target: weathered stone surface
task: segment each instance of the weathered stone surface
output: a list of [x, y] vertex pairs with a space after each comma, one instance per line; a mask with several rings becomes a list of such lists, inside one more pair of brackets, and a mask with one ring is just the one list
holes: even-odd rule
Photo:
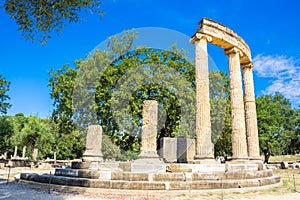
[[192, 169], [192, 172], [201, 172], [205, 173], [210, 172], [225, 172], [225, 165], [223, 164], [191, 164], [189, 165]]
[[246, 127], [247, 139], [248, 151], [248, 155], [250, 159], [255, 159], [260, 160], [259, 143], [258, 135], [257, 118], [255, 101], [254, 86], [253, 77], [253, 73], [252, 71], [253, 67], [252, 63], [248, 63], [250, 64], [242, 65], [243, 74], [244, 86], [244, 93], [245, 109]]
[[[133, 162], [123, 162], [119, 163], [119, 168], [123, 170], [125, 172], [130, 172], [151, 173], [166, 172], [166, 164], [161, 162], [160, 160], [158, 163], [156, 158], [150, 158], [146, 159], [146, 158], [144, 159], [139, 159]], [[149, 163], [146, 162], [150, 161], [149, 162]]]
[[91, 163], [89, 162], [78, 162], [75, 161], [71, 162], [71, 168], [74, 169], [89, 169]]
[[149, 174], [147, 173], [140, 173], [124, 172], [112, 172], [111, 177], [112, 180], [118, 180], [135, 181], [148, 181], [149, 179]]
[[244, 171], [258, 171], [258, 164], [253, 164], [247, 163], [249, 164], [225, 164], [226, 169], [225, 170], [226, 172], [230, 172], [233, 171], [231, 172]]
[[170, 163], [176, 163], [177, 161], [177, 154], [176, 156], [177, 148], [177, 140], [174, 138], [164, 137], [160, 139], [160, 146], [159, 153], [160, 157], [164, 159], [165, 162]]
[[112, 184], [111, 181], [103, 180], [99, 180], [95, 179], [90, 182], [89, 183], [89, 187], [96, 188], [110, 189], [112, 188]]
[[289, 167], [288, 162], [281, 162], [281, 169], [288, 169]]
[[38, 149], [34, 148], [32, 158], [34, 161], [37, 160], [38, 153]]
[[186, 181], [186, 178], [184, 173], [156, 173], [152, 175], [152, 180], [155, 181]]
[[84, 154], [83, 155], [83, 161], [88, 162], [96, 162], [103, 161], [103, 156], [101, 151], [102, 141], [102, 127], [99, 125], [90, 125], [88, 128], [88, 130], [86, 140], [86, 150]]
[[141, 145], [141, 152], [139, 156], [140, 159], [156, 158], [158, 159], [159, 157], [157, 153], [156, 147], [157, 127], [158, 109], [158, 105], [157, 101], [153, 100], [145, 100], [144, 103], [143, 107], [142, 122]]
[[209, 19], [205, 18], [203, 18], [199, 24], [199, 29], [198, 27], [197, 33], [205, 34], [206, 35], [211, 37], [212, 39], [211, 43], [221, 47], [221, 48], [226, 49], [233, 47], [236, 47], [242, 52], [241, 57], [241, 62], [242, 64], [251, 62], [251, 55], [250, 50], [248, 46], [245, 42], [237, 33], [225, 26], [219, 23]]
[[79, 178], [99, 179], [100, 175], [100, 172], [98, 171], [93, 170], [75, 169], [65, 169], [57, 168], [55, 171], [55, 175], [58, 176], [74, 177]]
[[99, 163], [99, 170], [104, 171], [121, 171], [123, 170], [119, 167], [120, 165], [120, 163], [118, 162], [103, 162]]
[[78, 177], [78, 170], [74, 169], [63, 169], [57, 168], [55, 171], [55, 175], [58, 176], [63, 176], [74, 177]]
[[195, 140], [193, 139], [179, 138], [171, 138], [165, 137], [160, 139], [160, 145], [161, 149], [159, 151], [160, 155], [166, 162], [171, 163], [185, 163], [192, 162], [194, 158], [195, 154]]
[[117, 182], [112, 182], [112, 189], [120, 189], [143, 190], [165, 190], [166, 188], [166, 187], [165, 183], [159, 182], [131, 182], [123, 181], [125, 182], [115, 181]]
[[256, 175], [248, 172], [244, 179], [240, 179], [243, 173], [239, 171], [240, 175], [237, 175], [233, 173], [209, 173], [205, 174], [197, 173], [192, 173], [193, 179], [189, 179], [187, 175], [190, 173], [178, 173], [148, 174], [152, 181], [144, 181], [138, 180], [134, 181], [130, 178], [125, 178], [129, 180], [105, 180], [95, 179], [77, 178], [48, 175], [44, 175], [21, 173], [21, 180], [26, 180], [49, 184], [66, 185], [71, 186], [88, 187], [110, 189], [156, 190], [190, 190], [194, 189], [201, 190], [206, 189], [237, 188], [250, 187], [274, 184], [280, 182], [280, 177], [272, 175], [271, 170], [263, 172], [258, 170]]
[[209, 36], [198, 33], [196, 33], [195, 38], [195, 58], [196, 78], [195, 76], [196, 82], [196, 152], [195, 159], [211, 158], [212, 160], [214, 154], [213, 145], [211, 141], [211, 127], [210, 112], [209, 89], [209, 81], [208, 64], [207, 41], [213, 40]]
[[300, 163], [296, 163], [298, 162], [294, 163], [293, 163], [292, 167], [294, 168], [292, 169], [299, 169], [300, 167]]
[[13, 158], [16, 158], [17, 156], [17, 151], [18, 147], [16, 146], [15, 146]]
[[23, 149], [22, 154], [22, 158], [25, 158], [26, 156], [26, 146], [24, 146]]
[[240, 62], [239, 55], [240, 51], [234, 47], [226, 50], [224, 54], [228, 55], [229, 70], [230, 78], [230, 94], [231, 104], [232, 126], [232, 149], [233, 159], [244, 159], [248, 158], [247, 145], [246, 137], [245, 120], [244, 104], [243, 97], [242, 84], [242, 80], [240, 69]]
[[172, 165], [168, 165], [166, 171], [169, 172], [173, 173], [180, 172], [192, 172], [192, 167], [191, 169], [188, 165], [178, 164], [170, 164]]
[[[152, 164], [156, 162], [155, 160], [153, 161], [150, 160], [150, 163], [131, 163], [130, 170], [132, 172], [138, 172], [153, 173], [166, 172], [166, 164], [162, 163], [154, 164]], [[145, 160], [145, 162], [150, 159]]]
[[208, 180], [220, 180], [225, 178], [225, 173], [192, 173], [192, 179], [193, 181]]

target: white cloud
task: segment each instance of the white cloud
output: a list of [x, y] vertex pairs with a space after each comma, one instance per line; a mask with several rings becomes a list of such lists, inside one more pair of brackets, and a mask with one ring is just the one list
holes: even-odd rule
[[289, 58], [286, 56], [272, 56], [270, 55], [266, 56], [261, 54], [256, 56], [255, 56], [253, 60], [254, 70], [257, 74], [258, 78], [259, 77], [271, 78], [271, 85], [266, 88], [263, 92], [265, 94], [274, 94], [275, 92], [279, 92], [292, 101], [293, 104], [300, 105], [300, 62], [291, 57]]

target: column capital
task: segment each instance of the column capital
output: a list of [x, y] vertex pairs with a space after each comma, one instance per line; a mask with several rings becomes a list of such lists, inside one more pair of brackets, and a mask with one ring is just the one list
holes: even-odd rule
[[253, 69], [253, 65], [252, 62], [248, 62], [250, 63], [242, 64], [241, 67], [243, 69], [247, 69], [245, 68]]
[[190, 43], [194, 44], [195, 42], [199, 40], [204, 39], [208, 42], [212, 42], [212, 37], [201, 33], [197, 33], [194, 35], [193, 36], [190, 40]]
[[236, 47], [235, 46], [224, 50], [224, 54], [226, 55], [235, 54], [239, 54], [241, 57], [243, 55], [242, 51], [241, 51]]
[[212, 41], [212, 37], [201, 33], [196, 33], [195, 37], [200, 40], [202, 39], [206, 39], [207, 42], [211, 42]]

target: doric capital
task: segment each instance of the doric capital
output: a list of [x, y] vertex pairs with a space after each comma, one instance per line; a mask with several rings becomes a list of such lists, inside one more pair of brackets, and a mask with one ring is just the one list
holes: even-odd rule
[[245, 68], [253, 69], [253, 65], [252, 62], [248, 62], [250, 63], [242, 64], [241, 67], [243, 69], [247, 69]]
[[232, 48], [225, 49], [224, 52], [225, 55], [234, 54], [240, 54], [238, 55], [243, 56], [242, 50], [241, 52], [237, 47], [230, 47]]
[[190, 39], [190, 43], [194, 44], [196, 40], [197, 41], [203, 39], [204, 39], [208, 42], [212, 42], [212, 37], [201, 33], [197, 33]]

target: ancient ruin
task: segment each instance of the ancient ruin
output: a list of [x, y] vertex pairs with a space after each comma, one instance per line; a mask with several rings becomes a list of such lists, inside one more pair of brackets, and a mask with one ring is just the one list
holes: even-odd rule
[[[163, 157], [159, 158], [156, 148], [157, 124], [157, 102], [153, 100], [144, 101], [143, 116], [141, 153], [137, 160], [129, 162], [103, 162], [100, 143], [102, 133], [100, 125], [89, 127], [87, 139], [87, 150], [83, 158], [83, 162], [72, 162], [72, 168], [56, 169], [55, 175], [47, 174], [42, 175], [21, 173], [21, 181], [34, 181], [49, 184], [112, 189], [155, 190], [193, 190], [239, 188], [280, 184], [280, 178], [265, 167], [260, 159], [254, 90], [251, 55], [249, 47], [240, 36], [230, 29], [221, 24], [205, 18], [199, 24], [197, 31], [192, 37], [190, 41], [196, 48], [195, 64], [196, 70], [196, 140], [178, 139], [179, 138], [161, 140], [164, 149], [158, 154]], [[211, 138], [211, 129], [209, 91], [207, 42], [214, 44], [222, 48], [228, 57], [230, 80], [230, 90], [232, 121], [232, 160], [223, 164], [214, 160], [214, 148]], [[186, 153], [183, 158], [182, 149], [178, 150], [179, 146], [185, 149]], [[97, 163], [96, 169], [92, 162]], [[163, 162], [163, 158], [168, 163]]]

